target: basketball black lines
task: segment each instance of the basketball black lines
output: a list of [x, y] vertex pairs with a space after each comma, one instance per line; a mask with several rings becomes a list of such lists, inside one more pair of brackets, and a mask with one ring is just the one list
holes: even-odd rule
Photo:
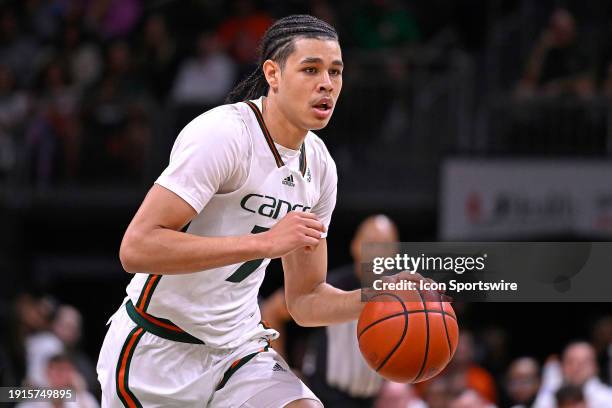
[[429, 355], [430, 329], [429, 325], [430, 321], [429, 314], [440, 314], [442, 318], [445, 330], [445, 334], [449, 349], [449, 356], [452, 356], [452, 347], [446, 319], [446, 315], [457, 321], [457, 317], [446, 311], [439, 295], [437, 301], [440, 306], [440, 310], [435, 310], [428, 309], [426, 300], [420, 290], [418, 290], [420, 301], [422, 305], [422, 309], [416, 310], [407, 310], [405, 303], [399, 296], [391, 293], [382, 293], [374, 295], [372, 299], [381, 296], [389, 296], [400, 303], [403, 310], [399, 312], [380, 318], [375, 321], [370, 323], [357, 334], [358, 340], [370, 329], [378, 324], [387, 320], [402, 316], [404, 317], [404, 324], [403, 331], [401, 336], [393, 348], [386, 356], [376, 369], [376, 371], [380, 371], [390, 359], [393, 355], [401, 346], [407, 335], [409, 326], [409, 315], [416, 313], [425, 313], [425, 326], [426, 332], [424, 356], [418, 373], [412, 381], [416, 382], [423, 376]]
[[387, 362], [394, 353], [399, 347], [403, 341], [406, 335], [408, 327], [409, 321], [407, 310], [403, 301], [397, 296], [393, 294], [387, 293], [387, 295], [394, 297], [401, 305], [404, 311], [404, 326], [402, 334], [399, 340], [392, 350], [389, 352], [385, 358], [377, 368], [376, 371], [379, 371]]
[[[445, 314], [443, 312], [443, 321], [447, 340], [449, 349], [449, 356], [452, 356], [453, 353], [452, 348], [450, 337], [448, 331]], [[441, 297], [439, 294], [439, 301], [440, 307], [444, 312], [444, 307], [442, 301], [441, 302]]]
[[[430, 334], [429, 321], [429, 317], [426, 304], [424, 300], [420, 290], [416, 289], [423, 304], [425, 316], [426, 332], [425, 351], [423, 361], [419, 372], [413, 381], [416, 382], [420, 378], [423, 373], [424, 369], [426, 365], [429, 351], [429, 340]], [[445, 318], [443, 315], [443, 319]]]
[[[358, 335], [358, 339], [369, 329], [375, 325], [381, 322], [398, 316], [414, 314], [419, 313], [423, 313], [427, 310], [421, 309], [423, 310], [412, 310], [408, 311], [408, 310], [387, 316], [386, 316], [367, 325]], [[428, 310], [426, 312], [436, 314], [442, 314], [443, 316], [447, 316], [457, 321], [456, 317], [450, 314], [443, 310]], [[448, 337], [448, 331], [447, 334]], [[449, 341], [450, 343], [450, 338]]]

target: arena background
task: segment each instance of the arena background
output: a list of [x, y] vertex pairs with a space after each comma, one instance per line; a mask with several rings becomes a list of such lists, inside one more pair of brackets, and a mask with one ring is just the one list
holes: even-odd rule
[[[276, 18], [293, 13], [311, 13], [333, 24], [339, 30], [345, 64], [343, 92], [329, 127], [319, 132], [336, 160], [339, 174], [338, 202], [328, 237], [330, 269], [350, 262], [349, 243], [359, 221], [370, 214], [386, 213], [398, 224], [402, 241], [470, 240], [569, 241], [608, 240], [612, 234], [612, 19], [612, 3], [604, 0], [578, 1], [479, 0], [266, 1], [29, 0], [0, 2], [0, 263], [2, 282], [0, 286], [1, 385], [21, 384], [25, 376], [27, 335], [46, 328], [47, 320], [34, 327], [23, 322], [23, 308], [31, 307], [48, 320], [57, 304], [72, 304], [83, 315], [80, 347], [94, 363], [106, 330], [105, 322], [123, 299], [125, 287], [131, 276], [122, 270], [117, 254], [122, 234], [149, 187], [166, 164], [176, 134], [192, 117], [222, 102], [232, 85], [252, 69], [255, 45], [266, 27]], [[512, 359], [527, 354], [543, 362], [550, 354], [559, 354], [570, 340], [579, 338], [597, 342], [602, 377], [609, 379], [607, 348], [612, 336], [593, 338], [595, 322], [612, 315], [610, 304], [588, 303], [473, 304], [458, 305], [460, 328], [474, 332], [477, 362], [498, 379], [498, 393], [503, 394], [503, 375]], [[461, 169], [479, 162], [482, 174], [501, 168], [514, 179], [502, 197], [475, 178], [461, 179]], [[554, 31], [566, 40], [535, 75], [533, 56]], [[300, 340], [310, 331], [290, 324], [287, 333], [290, 362], [299, 368]], [[279, 262], [271, 264], [261, 292], [264, 299], [283, 283]], [[568, 178], [558, 175], [597, 165], [595, 176]], [[493, 229], [479, 230], [479, 219], [493, 215], [503, 218]], [[547, 177], [539, 178], [539, 169], [522, 171], [535, 163], [554, 168]], [[601, 213], [588, 215], [575, 201], [593, 202]], [[556, 27], [550, 20], [560, 8], [566, 13]], [[578, 187], [592, 182], [600, 187], [589, 193]], [[51, 299], [49, 309], [38, 308], [40, 299]], [[460, 220], [443, 216], [452, 207]], [[508, 178], [497, 180], [502, 189]], [[454, 190], [447, 183], [459, 183]]]

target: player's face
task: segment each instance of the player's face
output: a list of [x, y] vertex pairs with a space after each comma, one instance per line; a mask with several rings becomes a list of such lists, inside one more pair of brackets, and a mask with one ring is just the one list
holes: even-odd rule
[[277, 91], [279, 106], [289, 120], [301, 129], [310, 130], [324, 128], [330, 120], [342, 87], [342, 71], [343, 67], [340, 47], [337, 41], [331, 40], [302, 38], [295, 40], [294, 50], [287, 59], [280, 75]]

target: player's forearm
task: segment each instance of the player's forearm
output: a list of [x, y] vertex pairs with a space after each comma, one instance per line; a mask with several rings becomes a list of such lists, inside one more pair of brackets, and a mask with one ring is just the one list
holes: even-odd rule
[[122, 242], [120, 252], [120, 259], [125, 270], [131, 273], [143, 272], [159, 274], [178, 274], [191, 273], [255, 259], [263, 258], [265, 249], [261, 239], [255, 235], [250, 235], [226, 237], [203, 237], [163, 228], [158, 228], [147, 232], [128, 232]]
[[288, 302], [289, 310], [293, 318], [299, 325], [307, 327], [324, 326], [333, 324], [337, 324], [358, 319], [360, 313], [364, 305], [361, 301], [361, 290], [344, 291], [326, 283], [321, 283], [310, 293], [302, 295]]

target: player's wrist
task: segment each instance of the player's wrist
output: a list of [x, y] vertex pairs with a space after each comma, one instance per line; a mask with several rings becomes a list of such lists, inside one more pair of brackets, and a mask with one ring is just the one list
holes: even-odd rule
[[252, 250], [255, 256], [255, 259], [266, 258], [271, 258], [270, 254], [271, 250], [270, 240], [269, 240], [265, 231], [261, 233], [248, 235], [246, 238], [249, 240], [249, 246]]

